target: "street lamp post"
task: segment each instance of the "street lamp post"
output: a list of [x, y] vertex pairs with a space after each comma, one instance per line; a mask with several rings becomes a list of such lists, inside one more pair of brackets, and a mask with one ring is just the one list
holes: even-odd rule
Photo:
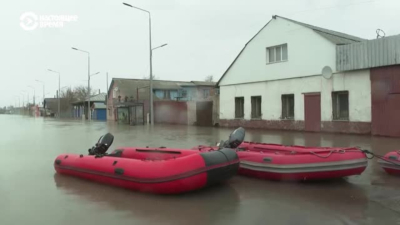
[[14, 108], [18, 108], [18, 112], [20, 114], [21, 103], [20, 105], [21, 101], [20, 103], [20, 96], [18, 95], [13, 96], [16, 98], [18, 98], [18, 107], [17, 106]]
[[108, 109], [108, 87], [109, 89], [108, 84], [108, 71], [106, 74], [106, 97], [107, 111]]
[[22, 103], [23, 103], [22, 106], [23, 110], [23, 114], [25, 114], [25, 100], [24, 93], [27, 91], [21, 91], [20, 95], [21, 93], [22, 96], [22, 100], [23, 98]]
[[58, 117], [60, 120], [60, 72], [55, 71], [50, 69], [47, 70], [54, 73], [57, 73], [59, 77], [58, 92], [58, 97], [57, 95], [58, 99]]
[[153, 87], [152, 62], [152, 51], [156, 49], [157, 48], [164, 47], [166, 44], [163, 45], [155, 48], [153, 50], [152, 46], [151, 23], [151, 15], [150, 11], [145, 10], [141, 8], [136, 7], [126, 3], [122, 3], [126, 6], [142, 11], [147, 13], [149, 18], [149, 51], [150, 69], [150, 117], [151, 125], [154, 125], [154, 118], [153, 99]]
[[32, 86], [28, 86], [28, 87], [33, 89], [34, 93], [33, 98], [33, 105], [35, 105], [35, 95], [36, 97], [35, 92], [35, 88]]
[[35, 81], [41, 83], [42, 83], [43, 87], [43, 102], [45, 98], [45, 83], [43, 81], [37, 80]]
[[20, 102], [21, 104], [20, 100], [20, 96], [16, 95], [15, 96], [17, 99], [18, 97], [18, 107], [21, 107], [21, 105]]
[[90, 77], [94, 76], [99, 74], [101, 72], [96, 72], [98, 73], [91, 74]]
[[89, 54], [88, 55], [88, 94], [87, 92], [88, 98], [88, 120], [91, 121], [91, 117], [90, 102], [90, 92], [91, 94], [90, 89], [90, 53], [87, 51], [86, 51], [72, 47], [73, 50], [75, 50]]

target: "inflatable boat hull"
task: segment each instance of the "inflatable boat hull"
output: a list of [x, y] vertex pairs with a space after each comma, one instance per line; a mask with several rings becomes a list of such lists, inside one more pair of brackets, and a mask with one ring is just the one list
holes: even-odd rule
[[[240, 160], [240, 165], [239, 174], [263, 179], [278, 180], [318, 180], [338, 178], [361, 174], [365, 169], [368, 163], [365, 154], [357, 148], [339, 148], [317, 147], [293, 146], [287, 146], [274, 144], [270, 144], [244, 142], [236, 149]], [[208, 147], [201, 146], [192, 149], [198, 149], [201, 151], [206, 151], [212, 149], [217, 149], [217, 147]]]
[[400, 150], [396, 151], [394, 151], [387, 153], [384, 157], [385, 160], [379, 159], [378, 162], [381, 167], [389, 174], [396, 175], [400, 175]]
[[191, 191], [205, 187], [228, 179], [236, 174], [239, 166], [239, 162], [237, 154], [232, 149], [224, 149], [220, 151], [210, 152], [197, 152], [189, 150], [170, 149], [128, 148], [121, 148], [113, 152], [113, 157], [108, 156], [100, 157], [71, 154], [64, 154], [60, 155], [55, 159], [54, 164], [55, 169], [58, 173], [73, 176], [139, 191], [166, 194], [173, 194]]

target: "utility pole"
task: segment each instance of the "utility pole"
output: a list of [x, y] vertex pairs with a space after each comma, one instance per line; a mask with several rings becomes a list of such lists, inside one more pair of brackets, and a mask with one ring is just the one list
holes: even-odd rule
[[87, 51], [86, 51], [72, 47], [73, 50], [75, 50], [86, 53], [88, 56], [88, 91], [87, 95], [88, 99], [88, 121], [91, 121], [91, 116], [90, 99], [91, 95], [90, 88], [90, 75], [91, 77], [90, 72], [90, 53]]

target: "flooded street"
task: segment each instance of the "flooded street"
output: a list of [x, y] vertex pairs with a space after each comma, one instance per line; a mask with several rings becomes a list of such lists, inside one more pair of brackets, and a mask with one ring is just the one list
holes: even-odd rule
[[[333, 225], [338, 224], [400, 224], [400, 177], [389, 176], [380, 168], [375, 159], [369, 161], [369, 165], [363, 175], [327, 182], [276, 182], [237, 176], [225, 184], [199, 191], [177, 196], [162, 196], [135, 192], [66, 176], [56, 175], [53, 165], [54, 158], [61, 153], [78, 153], [87, 154], [88, 149], [95, 144], [99, 137], [107, 132], [114, 134], [115, 140], [109, 152], [118, 146], [140, 146], [189, 148], [201, 144], [212, 144], [228, 137], [233, 129], [184, 126], [157, 125], [153, 128], [146, 126], [128, 126], [102, 122], [58, 121], [54, 119], [32, 118], [10, 115], [0, 115], [1, 152], [0, 195], [0, 225], [24, 224], [31, 225], [55, 224], [59, 225], [82, 224], [88, 225], [161, 224], [181, 225], [210, 224], [288, 224], [292, 225], [313, 224]], [[400, 148], [400, 139], [367, 136], [252, 130], [246, 130], [246, 140], [273, 143], [318, 146], [358, 146], [382, 154]]]

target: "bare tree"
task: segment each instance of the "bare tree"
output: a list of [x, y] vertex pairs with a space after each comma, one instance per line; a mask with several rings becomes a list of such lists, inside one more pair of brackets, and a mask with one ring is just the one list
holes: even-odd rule
[[71, 109], [72, 105], [73, 102], [77, 101], [76, 94], [71, 88], [69, 88], [62, 91], [61, 90], [60, 97], [60, 109], [63, 113], [63, 111], [68, 111]]
[[[150, 75], [145, 75], [147, 76], [143, 76], [143, 79], [150, 80]], [[152, 74], [152, 76], [153, 80], [160, 79], [154, 74]]]
[[213, 75], [208, 75], [207, 77], [206, 75], [205, 81], [208, 82], [213, 82]]
[[[74, 91], [74, 97], [77, 99], [75, 100], [83, 101], [87, 98], [88, 88], [85, 86], [81, 86], [83, 85], [79, 86], [78, 86], [74, 88], [73, 93]], [[96, 91], [91, 88], [91, 95], [95, 95], [96, 93]]]

